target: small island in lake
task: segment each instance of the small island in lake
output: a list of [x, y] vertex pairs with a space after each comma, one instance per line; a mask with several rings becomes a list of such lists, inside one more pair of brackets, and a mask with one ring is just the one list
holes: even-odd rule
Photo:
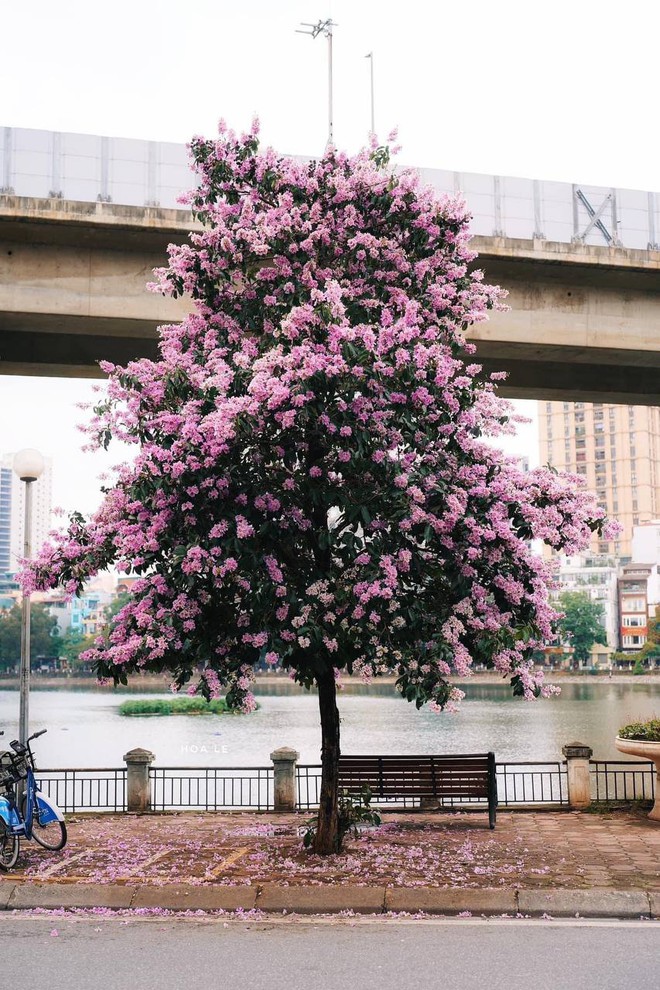
[[201, 697], [174, 697], [165, 699], [160, 698], [127, 700], [119, 706], [119, 714], [126, 716], [155, 715], [163, 716], [172, 715], [197, 715], [212, 714], [217, 715], [231, 713], [224, 698], [220, 698], [207, 701]]

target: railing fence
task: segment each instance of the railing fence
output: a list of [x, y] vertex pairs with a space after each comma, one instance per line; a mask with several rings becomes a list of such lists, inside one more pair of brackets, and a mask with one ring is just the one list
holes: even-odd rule
[[46, 795], [54, 801], [63, 812], [72, 813], [85, 811], [126, 812], [127, 805], [126, 767], [118, 768], [60, 769], [39, 770], [36, 774], [37, 784]]
[[654, 763], [627, 761], [606, 761], [590, 760], [590, 773], [592, 785], [592, 796], [595, 802], [607, 802], [652, 801], [655, 796], [656, 771]]
[[152, 767], [149, 772], [152, 785], [152, 810], [163, 811], [185, 808], [209, 811], [228, 810], [251, 810], [264, 811], [273, 810], [274, 805], [273, 788], [273, 766], [268, 767], [230, 768]]
[[[496, 764], [498, 803], [500, 807], [510, 807], [532, 805], [564, 806], [568, 804], [566, 765], [558, 761], [549, 763], [525, 762]], [[320, 765], [298, 765], [296, 769], [298, 808], [308, 810], [318, 807], [321, 775]], [[373, 804], [391, 809], [413, 810], [421, 808], [420, 798], [406, 797], [380, 799], [374, 797]], [[452, 808], [488, 807], [480, 798], [442, 798], [441, 807]]]
[[[211, 811], [272, 811], [274, 807], [274, 775], [272, 766], [255, 767], [151, 767], [149, 771], [152, 811], [165, 811], [185, 809]], [[127, 776], [124, 768], [47, 769], [37, 772], [39, 787], [66, 813], [89, 811], [124, 812], [127, 808]], [[505, 762], [496, 764], [498, 800], [500, 808], [569, 806], [566, 762]], [[589, 771], [593, 803], [652, 801], [655, 795], [656, 777], [654, 766], [651, 762], [590, 760]], [[318, 808], [321, 774], [320, 765], [298, 764], [296, 768], [296, 804], [299, 811]], [[420, 799], [409, 798], [378, 801], [379, 805], [391, 809], [413, 810], [420, 807]], [[462, 799], [455, 802], [445, 799], [443, 807], [480, 807], [479, 799]]]
[[[177, 197], [195, 184], [195, 176], [190, 172], [186, 147], [181, 144], [0, 126], [0, 195], [167, 208], [181, 208]], [[657, 251], [660, 226], [660, 197], [657, 192], [593, 186], [579, 186], [569, 183], [433, 169], [420, 169], [422, 178], [440, 193], [462, 192], [473, 215], [472, 230], [475, 235], [543, 240]]]

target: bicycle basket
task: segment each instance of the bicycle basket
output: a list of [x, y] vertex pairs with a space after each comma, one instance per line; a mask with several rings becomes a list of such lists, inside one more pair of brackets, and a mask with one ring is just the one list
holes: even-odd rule
[[18, 756], [11, 751], [0, 751], [0, 778], [5, 782], [17, 781], [24, 778], [27, 774], [27, 760], [22, 756]]
[[13, 754], [7, 751], [0, 751], [0, 789], [6, 790], [12, 786], [14, 782], [13, 758]]

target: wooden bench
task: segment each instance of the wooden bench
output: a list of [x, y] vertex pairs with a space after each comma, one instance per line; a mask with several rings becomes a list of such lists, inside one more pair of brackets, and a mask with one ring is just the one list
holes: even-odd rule
[[341, 755], [339, 762], [339, 789], [353, 794], [358, 792], [365, 786], [369, 787], [375, 805], [380, 800], [407, 799], [411, 798], [448, 800], [451, 807], [457, 799], [484, 799], [488, 805], [490, 829], [494, 828], [496, 819], [497, 793], [495, 758], [493, 753], [442, 756], [430, 755], [379, 756], [371, 755]]

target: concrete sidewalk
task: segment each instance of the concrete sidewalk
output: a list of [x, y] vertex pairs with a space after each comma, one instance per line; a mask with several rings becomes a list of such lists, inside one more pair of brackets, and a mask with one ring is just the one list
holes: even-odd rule
[[103, 815], [68, 818], [69, 844], [61, 853], [49, 853], [30, 843], [23, 844], [17, 869], [0, 879], [0, 909], [84, 908], [286, 912], [303, 914], [349, 912], [370, 913], [486, 914], [619, 917], [660, 916], [660, 828], [638, 811], [597, 812], [500, 812], [495, 831], [490, 831], [484, 814], [388, 814], [382, 826], [347, 842], [343, 855], [321, 858], [302, 850], [300, 835], [306, 815], [209, 814]]

